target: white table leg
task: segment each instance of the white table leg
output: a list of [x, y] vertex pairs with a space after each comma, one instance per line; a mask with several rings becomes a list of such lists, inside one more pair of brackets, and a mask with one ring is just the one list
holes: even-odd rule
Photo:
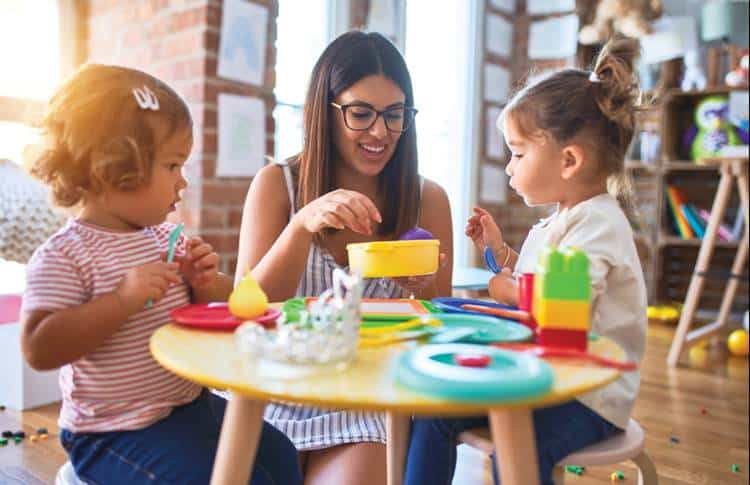
[[526, 485], [539, 484], [538, 467], [532, 413], [532, 409], [493, 409], [489, 414], [490, 428], [495, 449], [501, 482], [504, 485]]
[[211, 485], [248, 484], [254, 461], [262, 427], [265, 402], [255, 400], [236, 394], [232, 394], [225, 412], [211, 479]]
[[387, 481], [388, 485], [402, 485], [410, 436], [411, 416], [392, 412], [387, 412]]

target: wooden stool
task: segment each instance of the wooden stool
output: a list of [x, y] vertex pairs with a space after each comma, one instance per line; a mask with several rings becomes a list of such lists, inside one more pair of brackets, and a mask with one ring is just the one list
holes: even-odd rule
[[[700, 248], [694, 272], [689, 285], [681, 315], [668, 356], [667, 362], [670, 367], [676, 366], [685, 345], [689, 346], [718, 332], [725, 324], [730, 312], [739, 281], [745, 268], [748, 252], [749, 232], [748, 223], [750, 219], [748, 213], [748, 179], [747, 174], [748, 158], [707, 159], [704, 163], [718, 164], [721, 176], [712, 206], [708, 223]], [[716, 240], [718, 228], [723, 218], [732, 190], [732, 182], [736, 179], [741, 202], [744, 221], [743, 237], [739, 244], [731, 270], [731, 274], [723, 295], [718, 317], [716, 321], [689, 332], [701, 295], [707, 271], [709, 267]]]
[[[626, 430], [602, 442], [589, 446], [562, 459], [556, 466], [553, 472], [553, 480], [556, 485], [563, 485], [566, 465], [585, 466], [610, 465], [630, 460], [637, 466], [639, 471], [637, 484], [642, 485], [658, 485], [658, 477], [654, 464], [644, 450], [645, 433], [638, 423], [631, 418]], [[459, 440], [474, 448], [478, 449], [488, 454], [492, 453], [494, 448], [487, 429], [466, 431], [459, 436]]]

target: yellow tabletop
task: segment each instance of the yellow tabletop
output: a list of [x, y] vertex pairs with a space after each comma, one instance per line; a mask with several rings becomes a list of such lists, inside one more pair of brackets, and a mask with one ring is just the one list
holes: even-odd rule
[[[416, 394], [396, 385], [392, 377], [392, 371], [398, 357], [416, 343], [408, 343], [360, 350], [356, 359], [342, 369], [323, 367], [314, 372], [306, 373], [303, 369], [271, 365], [265, 361], [254, 361], [239, 352], [232, 332], [201, 331], [172, 324], [168, 324], [156, 331], [150, 340], [151, 352], [160, 364], [174, 373], [192, 381], [211, 387], [229, 390], [257, 400], [284, 400], [298, 403], [355, 409], [379, 410], [430, 415], [462, 415], [481, 413], [497, 407], [514, 407], [535, 408], [570, 400], [576, 396], [609, 383], [618, 377], [619, 371], [564, 359], [548, 359], [554, 373], [553, 390], [547, 396], [521, 401], [497, 401], [481, 403], [462, 404]], [[601, 338], [589, 343], [589, 352], [599, 355], [620, 360], [626, 359], [624, 352], [611, 340]]]

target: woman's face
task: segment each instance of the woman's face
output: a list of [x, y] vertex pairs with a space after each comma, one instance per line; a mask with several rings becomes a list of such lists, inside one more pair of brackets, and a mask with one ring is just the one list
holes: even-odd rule
[[397, 123], [398, 109], [404, 107], [405, 95], [398, 85], [382, 75], [372, 75], [364, 78], [339, 94], [334, 101], [338, 105], [349, 106], [347, 115], [351, 125], [357, 122], [356, 117], [361, 117], [366, 111], [360, 107], [368, 107], [378, 111], [393, 109], [395, 110], [378, 116], [371, 127], [363, 131], [354, 130], [347, 127], [342, 110], [332, 106], [328, 109], [333, 110], [333, 139], [338, 158], [359, 174], [370, 176], [377, 176], [393, 156], [401, 133], [388, 130], [385, 123], [386, 117], [393, 128]]

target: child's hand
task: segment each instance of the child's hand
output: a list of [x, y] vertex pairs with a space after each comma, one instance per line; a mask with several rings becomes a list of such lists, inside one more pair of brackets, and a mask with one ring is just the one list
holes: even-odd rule
[[155, 262], [132, 268], [127, 272], [115, 291], [121, 305], [128, 315], [135, 313], [145, 307], [148, 301], [158, 302], [165, 294], [171, 285], [180, 283], [181, 279], [177, 272], [178, 263]]
[[211, 245], [205, 242], [200, 237], [191, 237], [186, 244], [186, 252], [183, 254], [176, 254], [173, 260], [179, 264], [179, 271], [192, 288], [203, 288], [212, 284], [218, 275], [218, 267], [220, 259], [219, 255], [214, 251]]
[[465, 233], [472, 241], [479, 252], [482, 253], [485, 247], [490, 247], [496, 257], [504, 254], [505, 243], [501, 231], [490, 214], [486, 210], [476, 207], [473, 210], [474, 214], [468, 219]]
[[488, 289], [490, 296], [499, 303], [517, 306], [518, 302], [518, 288], [516, 280], [512, 275], [511, 269], [506, 267], [492, 277], [489, 282]]

